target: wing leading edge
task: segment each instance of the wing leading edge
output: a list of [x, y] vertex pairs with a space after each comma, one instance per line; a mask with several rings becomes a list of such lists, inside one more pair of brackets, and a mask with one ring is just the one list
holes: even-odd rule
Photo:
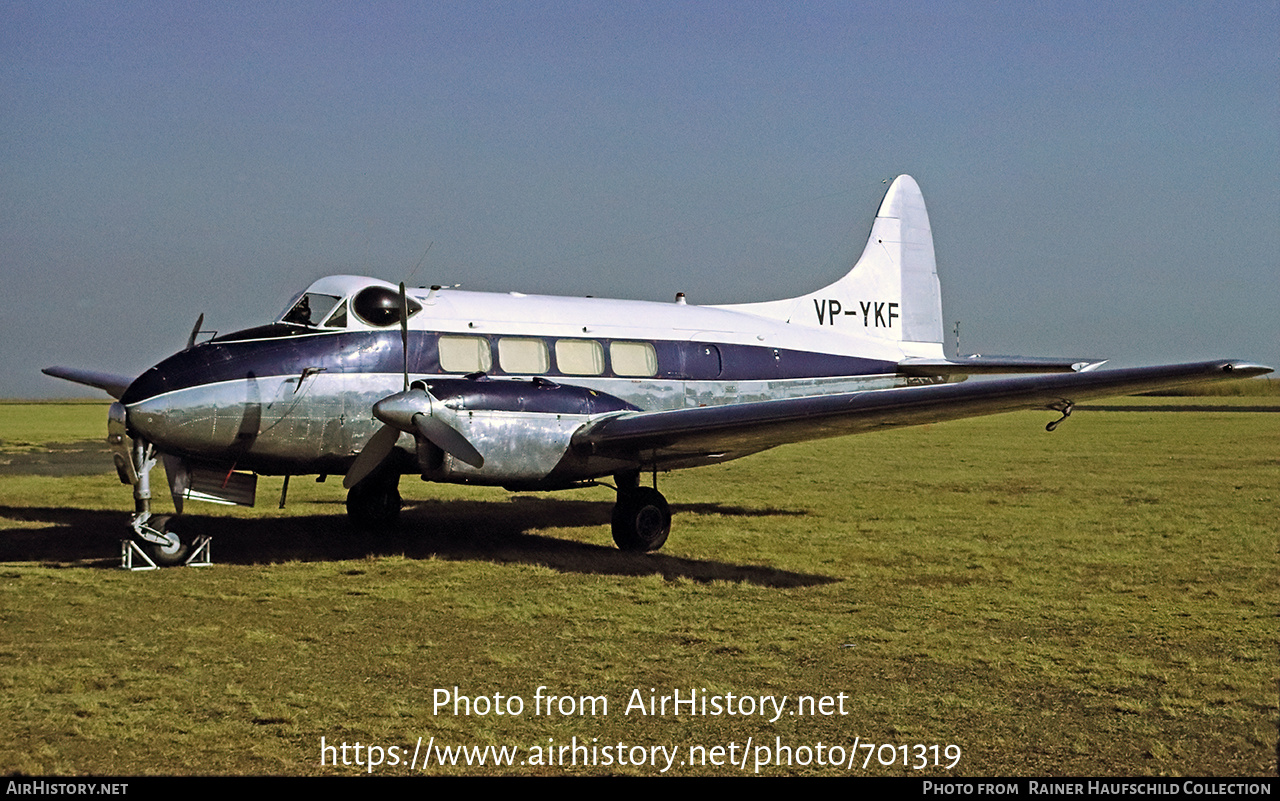
[[1071, 405], [1082, 400], [1159, 390], [1194, 383], [1251, 377], [1273, 372], [1268, 366], [1233, 361], [1208, 362], [1012, 378], [980, 382], [910, 387], [667, 411], [626, 413], [590, 424], [573, 435], [573, 446], [581, 451], [667, 467], [687, 467], [724, 461], [788, 443], [1021, 410], [1069, 411]]

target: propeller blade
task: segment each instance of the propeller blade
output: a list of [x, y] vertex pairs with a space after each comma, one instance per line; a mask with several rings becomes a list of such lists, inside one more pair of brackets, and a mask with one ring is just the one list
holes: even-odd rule
[[194, 346], [204, 320], [204, 316], [201, 312], [189, 336], [186, 346], [188, 350]]
[[447, 453], [475, 468], [481, 468], [484, 463], [483, 457], [460, 432], [434, 415], [418, 413], [412, 419], [415, 426], [423, 437]]
[[409, 387], [408, 368], [408, 308], [405, 283], [401, 282], [399, 286], [400, 312], [400, 319], [402, 346], [403, 364], [403, 390], [407, 391]]
[[350, 489], [376, 470], [392, 451], [400, 435], [400, 430], [390, 425], [384, 425], [371, 438], [358, 455], [344, 478], [343, 483], [344, 488]]

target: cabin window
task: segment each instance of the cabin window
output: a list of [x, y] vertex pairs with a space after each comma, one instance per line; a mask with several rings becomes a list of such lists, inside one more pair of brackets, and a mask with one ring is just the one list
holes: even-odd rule
[[336, 296], [314, 293], [306, 293], [281, 317], [281, 322], [309, 326], [317, 326], [341, 299]]
[[599, 342], [591, 340], [561, 339], [556, 341], [555, 346], [556, 363], [560, 373], [575, 375], [601, 375], [604, 370], [604, 357], [603, 348]]
[[652, 343], [642, 342], [621, 342], [615, 341], [610, 344], [610, 356], [614, 374], [621, 376], [654, 376], [657, 372], [657, 362], [656, 351]]
[[498, 341], [499, 360], [501, 368], [506, 373], [539, 374], [548, 372], [550, 367], [547, 345], [541, 339], [529, 338], [503, 337]]
[[488, 372], [492, 366], [492, 356], [488, 340], [482, 337], [441, 335], [438, 344], [440, 366], [443, 371], [453, 373], [463, 373]]

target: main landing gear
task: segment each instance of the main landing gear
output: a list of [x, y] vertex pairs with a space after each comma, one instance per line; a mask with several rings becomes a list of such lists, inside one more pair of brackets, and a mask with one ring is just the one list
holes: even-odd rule
[[[666, 541], [671, 527], [671, 512], [665, 497], [654, 488], [640, 486], [638, 472], [617, 475], [617, 500], [612, 512], [612, 532], [615, 543], [622, 550], [640, 552], [657, 551]], [[401, 498], [398, 488], [399, 475], [391, 470], [373, 474], [349, 489], [346, 503], [349, 520], [357, 527], [370, 531], [380, 531], [395, 527], [401, 508]]]
[[659, 550], [669, 536], [671, 521], [670, 508], [664, 496], [654, 488], [639, 486], [639, 472], [617, 475], [617, 499], [612, 514], [612, 533], [615, 543], [621, 550], [645, 552]]
[[401, 508], [402, 501], [398, 488], [399, 475], [390, 471], [372, 474], [349, 489], [346, 504], [349, 520], [357, 527], [370, 531], [384, 530], [396, 526]]

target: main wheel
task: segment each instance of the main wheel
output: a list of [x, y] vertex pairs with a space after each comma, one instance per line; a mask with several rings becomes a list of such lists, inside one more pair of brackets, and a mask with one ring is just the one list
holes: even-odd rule
[[665, 543], [670, 531], [671, 515], [668, 503], [660, 492], [644, 486], [620, 492], [612, 513], [612, 532], [615, 543], [621, 550], [636, 551], [657, 551]]
[[352, 523], [361, 528], [371, 530], [378, 530], [393, 527], [397, 522], [402, 503], [398, 488], [394, 483], [378, 482], [361, 482], [349, 490], [346, 504], [349, 518]]
[[184, 564], [190, 552], [190, 543], [175, 532], [170, 527], [171, 516], [163, 515], [150, 518], [147, 522], [147, 526], [172, 538], [171, 543], [164, 545], [159, 545], [145, 540], [140, 542], [142, 549], [157, 566], [176, 566]]

